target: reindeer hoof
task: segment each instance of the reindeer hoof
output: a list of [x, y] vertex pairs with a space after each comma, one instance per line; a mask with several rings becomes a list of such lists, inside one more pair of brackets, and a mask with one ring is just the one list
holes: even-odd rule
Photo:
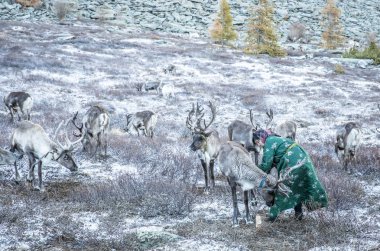
[[210, 192], [210, 187], [205, 187], [204, 190], [204, 194], [208, 195]]
[[232, 227], [234, 228], [238, 228], [239, 226], [239, 224], [237, 223], [233, 223]]

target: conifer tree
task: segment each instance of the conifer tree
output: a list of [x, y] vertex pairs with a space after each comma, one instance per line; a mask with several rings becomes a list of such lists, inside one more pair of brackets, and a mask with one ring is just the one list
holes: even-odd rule
[[322, 44], [324, 48], [330, 49], [334, 49], [342, 45], [344, 40], [343, 33], [343, 29], [341, 25], [339, 20], [341, 15], [341, 11], [336, 5], [334, 0], [327, 0], [327, 4], [322, 11], [322, 25], [324, 28], [322, 35]]
[[285, 56], [286, 52], [279, 46], [274, 26], [273, 16], [274, 10], [271, 4], [268, 0], [260, 0], [258, 6], [252, 8], [252, 12], [248, 22], [246, 43], [245, 52], [249, 53], [258, 54], [268, 54], [272, 56]]
[[236, 40], [238, 34], [234, 31], [233, 26], [233, 20], [232, 16], [230, 12], [230, 7], [227, 0], [220, 0], [219, 7], [219, 11], [215, 20], [214, 21], [213, 25], [210, 29], [210, 35], [213, 40], [220, 43], [224, 44], [229, 41]]

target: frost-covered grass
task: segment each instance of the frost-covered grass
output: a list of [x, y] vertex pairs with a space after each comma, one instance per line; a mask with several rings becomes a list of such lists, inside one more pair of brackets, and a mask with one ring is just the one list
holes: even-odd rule
[[[20, 169], [23, 179], [18, 185], [14, 180], [13, 166], [2, 166], [0, 172], [0, 250], [36, 249], [103, 250], [245, 250], [342, 248], [353, 247], [359, 249], [379, 246], [378, 213], [380, 165], [379, 148], [380, 137], [375, 130], [379, 125], [377, 104], [380, 91], [379, 86], [380, 69], [372, 67], [363, 69], [344, 61], [339, 61], [346, 69], [345, 74], [334, 74], [335, 59], [317, 57], [313, 59], [251, 57], [234, 50], [217, 47], [202, 39], [187, 39], [166, 34], [138, 33], [113, 27], [104, 27], [79, 23], [72, 25], [18, 23], [1, 21], [2, 35], [0, 39], [0, 92], [2, 97], [11, 91], [28, 91], [34, 99], [32, 121], [39, 123], [51, 137], [60, 121], [70, 118], [78, 110], [80, 119], [90, 105], [101, 103], [110, 111], [109, 158], [92, 158], [77, 150], [74, 155], [80, 170], [75, 174], [54, 163], [43, 167], [43, 181], [47, 190], [42, 194], [26, 185], [27, 159], [22, 160]], [[321, 181], [326, 187], [330, 200], [330, 207], [316, 212], [307, 212], [302, 222], [293, 221], [293, 211], [285, 212], [275, 224], [264, 223], [261, 229], [242, 223], [239, 228], [231, 228], [232, 204], [229, 185], [217, 170], [216, 188], [208, 195], [203, 192], [203, 172], [196, 155], [189, 150], [191, 138], [184, 122], [193, 102], [207, 103], [211, 99], [217, 107], [217, 116], [212, 128], [217, 130], [224, 141], [227, 137], [227, 126], [234, 118], [249, 122], [249, 109], [253, 109], [255, 122], [264, 126], [267, 120], [265, 111], [271, 107], [275, 112], [273, 126], [285, 120], [294, 120], [298, 123], [297, 140], [310, 153]], [[353, 175], [345, 174], [333, 151], [333, 140], [337, 126], [353, 120], [362, 124], [363, 140]], [[150, 109], [159, 115], [154, 139], [127, 134], [122, 130], [126, 125], [126, 114]], [[155, 92], [141, 92], [136, 89], [136, 85], [161, 81], [175, 86], [175, 98], [166, 98]], [[18, 122], [12, 123], [5, 109], [0, 109], [1, 147], [9, 148], [11, 134]], [[260, 200], [257, 212], [263, 216], [267, 209]], [[171, 64], [175, 67], [172, 73], [164, 73]], [[75, 127], [70, 126], [69, 131], [70, 136]], [[239, 193], [239, 207], [243, 208]]]

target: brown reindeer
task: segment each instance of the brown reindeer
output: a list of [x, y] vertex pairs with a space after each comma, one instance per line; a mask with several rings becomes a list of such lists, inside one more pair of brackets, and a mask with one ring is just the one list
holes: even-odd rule
[[335, 151], [340, 161], [343, 165], [345, 171], [352, 172], [352, 169], [348, 170], [348, 164], [356, 159], [356, 155], [358, 147], [360, 143], [361, 137], [361, 130], [358, 124], [354, 122], [349, 122], [344, 125], [337, 130], [336, 136]]
[[[193, 141], [190, 147], [191, 150], [198, 153], [198, 157], [200, 160], [204, 171], [205, 185], [205, 191], [208, 192], [210, 188], [209, 183], [209, 177], [210, 175], [211, 187], [212, 189], [215, 185], [214, 170], [214, 163], [219, 151], [220, 145], [220, 140], [219, 135], [217, 131], [213, 131], [207, 132], [207, 130], [212, 123], [214, 122], [216, 114], [216, 108], [210, 101], [208, 105], [211, 111], [211, 117], [210, 122], [206, 124], [204, 117], [203, 107], [202, 109], [197, 102], [197, 108], [198, 109], [194, 110], [194, 103], [192, 109], [189, 113], [186, 122], [187, 127], [190, 129], [193, 135]], [[196, 121], [192, 120], [195, 114]]]
[[94, 105], [88, 110], [82, 120], [81, 124], [77, 125], [75, 121], [79, 112], [77, 112], [72, 120], [72, 122], [77, 129], [79, 130], [79, 134], [73, 134], [78, 137], [82, 137], [83, 150], [91, 153], [93, 157], [99, 149], [102, 155], [102, 148], [105, 157], [107, 155], [108, 135], [110, 120], [108, 113], [106, 109], [99, 105]]
[[[18, 152], [22, 157], [25, 153], [29, 159], [29, 174], [27, 180], [33, 184], [34, 178], [34, 169], [35, 165], [38, 165], [39, 189], [43, 192], [42, 177], [42, 163], [44, 162], [55, 161], [72, 171], [77, 171], [78, 168], [71, 155], [75, 145], [83, 139], [81, 138], [73, 142], [72, 143], [68, 137], [67, 130], [65, 132], [65, 143], [61, 144], [57, 139], [58, 133], [64, 124], [66, 128], [70, 121], [69, 119], [66, 123], [63, 120], [59, 125], [55, 133], [54, 141], [50, 139], [44, 130], [40, 125], [27, 121], [22, 121], [13, 133], [11, 139], [11, 152]], [[14, 162], [16, 181], [20, 181], [20, 176], [18, 171], [16, 162]]]
[[15, 112], [17, 114], [19, 122], [21, 120], [20, 111], [24, 117], [28, 120], [30, 120], [30, 113], [33, 106], [33, 101], [31, 97], [28, 93], [24, 92], [10, 92], [7, 97], [4, 97], [4, 103], [5, 105], [8, 109], [11, 115], [11, 120], [13, 121]]

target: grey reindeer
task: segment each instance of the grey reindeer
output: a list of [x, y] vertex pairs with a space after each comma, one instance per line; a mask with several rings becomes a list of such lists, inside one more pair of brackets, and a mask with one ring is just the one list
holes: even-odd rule
[[154, 134], [154, 129], [156, 125], [158, 119], [158, 115], [151, 111], [147, 110], [145, 111], [137, 112], [133, 114], [128, 114], [126, 115], [127, 121], [127, 126], [124, 130], [128, 133], [132, 132], [132, 128], [136, 133], [137, 131], [138, 137], [140, 134], [140, 130], [142, 130], [145, 136], [147, 136], [153, 138]]
[[216, 107], [210, 101], [208, 105], [211, 111], [211, 117], [210, 121], [206, 125], [206, 121], [204, 118], [204, 110], [197, 102], [196, 109], [193, 103], [192, 109], [189, 113], [186, 120], [186, 125], [193, 135], [192, 140], [192, 144], [190, 145], [190, 149], [195, 152], [197, 152], [198, 158], [200, 159], [202, 167], [204, 172], [205, 184], [205, 192], [209, 192], [210, 188], [209, 179], [210, 176], [211, 189], [215, 186], [214, 168], [214, 163], [217, 157], [221, 143], [218, 132], [216, 131], [211, 131], [207, 132], [207, 130], [212, 123], [214, 122], [216, 114]]
[[361, 137], [361, 128], [357, 123], [353, 122], [348, 122], [339, 128], [336, 133], [335, 153], [336, 153], [339, 160], [343, 165], [344, 170], [350, 173], [352, 171], [351, 167], [349, 170], [348, 167], [349, 163], [354, 162], [356, 158], [357, 151], [360, 143]]
[[108, 138], [108, 134], [110, 125], [110, 118], [107, 110], [103, 107], [99, 105], [94, 105], [89, 108], [83, 118], [81, 124], [77, 125], [76, 121], [78, 113], [77, 111], [75, 115], [72, 120], [73, 125], [78, 129], [79, 133], [73, 133], [77, 137], [82, 137], [82, 142], [83, 150], [88, 152], [94, 156], [95, 156], [99, 149], [99, 154], [105, 156], [107, 155]]
[[[240, 120], [234, 120], [228, 127], [228, 137], [230, 141], [234, 141], [239, 143], [248, 151], [253, 151], [255, 159], [255, 164], [258, 165], [259, 159], [259, 153], [263, 150], [259, 146], [254, 143], [253, 137], [253, 133], [259, 129], [259, 125], [254, 122], [253, 109], [249, 109], [249, 114], [250, 124], [244, 122]], [[273, 112], [270, 108], [270, 110], [266, 112], [267, 116], [269, 117], [269, 121], [267, 123], [265, 127], [267, 128], [273, 119]]]
[[229, 141], [222, 145], [220, 147], [218, 158], [218, 164], [222, 173], [226, 176], [232, 192], [233, 210], [233, 216], [232, 218], [234, 226], [238, 226], [238, 218], [240, 214], [237, 203], [237, 196], [236, 192], [237, 186], [241, 186], [244, 193], [245, 219], [247, 224], [252, 223], [252, 218], [249, 212], [249, 191], [260, 188], [261, 197], [262, 196], [268, 206], [272, 206], [274, 202], [274, 194], [278, 192], [287, 195], [292, 191], [283, 183], [293, 178], [289, 174], [294, 170], [302, 166], [305, 162], [305, 159], [295, 166], [288, 168], [286, 172], [278, 177], [271, 174], [267, 174], [255, 165], [246, 149], [240, 144], [236, 142]]
[[17, 114], [19, 122], [21, 119], [20, 113], [28, 120], [30, 120], [30, 116], [31, 110], [33, 106], [33, 100], [29, 94], [25, 92], [10, 92], [3, 100], [5, 105], [8, 109], [10, 113], [12, 122], [14, 118], [14, 114]]

